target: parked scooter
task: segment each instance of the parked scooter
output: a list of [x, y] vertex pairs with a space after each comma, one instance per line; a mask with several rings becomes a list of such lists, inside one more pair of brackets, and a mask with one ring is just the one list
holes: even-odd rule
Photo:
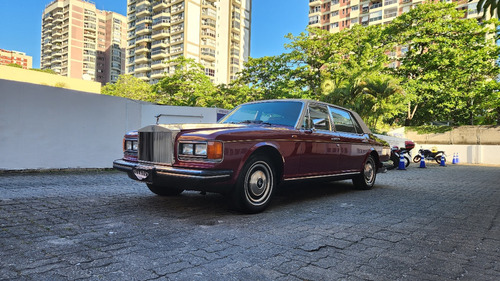
[[[426, 149], [419, 149], [419, 151], [417, 155], [413, 158], [413, 162], [417, 163], [421, 161], [421, 155], [423, 155], [425, 160], [433, 160], [437, 162], [439, 164], [441, 164], [441, 157], [446, 154], [445, 153], [444, 151], [438, 151], [436, 147], [433, 147], [432, 150]], [[446, 158], [445, 156], [445, 160], [446, 162]]]
[[393, 146], [391, 149], [391, 158], [390, 158], [393, 162], [393, 168], [398, 168], [400, 160], [401, 155], [403, 155], [404, 160], [405, 164], [405, 167], [408, 167], [410, 163], [411, 155], [411, 150], [415, 147], [415, 143], [411, 141], [405, 141], [405, 148], [400, 148], [397, 146]]

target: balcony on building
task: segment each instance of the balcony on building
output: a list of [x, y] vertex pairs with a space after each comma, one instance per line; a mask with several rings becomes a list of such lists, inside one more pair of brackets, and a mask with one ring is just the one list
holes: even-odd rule
[[214, 19], [218, 18], [217, 17], [217, 13], [214, 9], [210, 8], [202, 8], [202, 17], [210, 17]]
[[153, 30], [152, 35], [152, 39], [156, 40], [168, 37], [170, 33], [170, 30], [168, 29], [159, 29], [157, 30]]
[[169, 0], [154, 0], [152, 4], [153, 6], [153, 11], [159, 10], [167, 8], [171, 1]]
[[203, 0], [202, 3], [203, 6], [214, 7], [212, 8], [217, 8], [215, 4], [215, 2], [206, 0]]
[[147, 82], [148, 81], [150, 80], [150, 73], [137, 73], [134, 75], [135, 77]]
[[322, 1], [320, 0], [309, 0], [309, 6], [314, 6], [321, 5], [322, 3]]
[[137, 25], [145, 23], [147, 24], [148, 23], [152, 23], [153, 21], [151, 16], [146, 16], [144, 17], [139, 17], [137, 18], [136, 25]]
[[150, 57], [149, 53], [142, 53], [140, 54], [136, 54], [135, 57], [135, 62], [136, 64], [140, 64], [149, 63], [151, 60], [151, 55]]
[[136, 36], [138, 36], [138, 39], [140, 35], [150, 34], [152, 30], [152, 28], [151, 24], [140, 24], [136, 26]]
[[169, 9], [165, 9], [156, 11], [153, 12], [153, 21], [156, 18], [163, 16], [165, 16], [169, 17], [170, 15], [170, 8], [167, 8]]
[[155, 60], [152, 60], [151, 65], [151, 69], [164, 69], [167, 65], [165, 61], [165, 59], [159, 59]]
[[171, 23], [173, 24], [178, 23], [184, 20], [184, 14], [182, 13], [171, 17]]
[[150, 64], [147, 63], [137, 64], [137, 61], [135, 67], [135, 72], [138, 73], [142, 72], [146, 72], [150, 71], [151, 67], [150, 68]]
[[128, 6], [128, 12], [126, 13], [131, 14], [136, 12], [136, 5], [132, 5]]
[[177, 33], [185, 31], [184, 30], [184, 25], [182, 24], [177, 24], [179, 25], [172, 26], [171, 29], [171, 34], [173, 35]]
[[155, 18], [153, 21], [153, 29], [161, 29], [169, 27], [170, 25], [171, 20], [170, 17], [166, 16], [160, 16], [162, 17]]
[[147, 16], [152, 14], [152, 8], [145, 5], [141, 5], [143, 6], [139, 6], [136, 10], [136, 16], [138, 17]]
[[151, 56], [152, 60], [159, 60], [167, 58], [170, 52], [170, 50], [171, 49], [167, 48], [156, 47], [151, 50]]
[[151, 47], [154, 49], [156, 47], [162, 48], [166, 48], [170, 42], [169, 43], [169, 39], [164, 39], [162, 40], [154, 40], [152, 43]]
[[157, 70], [152, 70], [151, 73], [151, 78], [155, 79], [159, 79], [166, 75], [166, 73], [164, 69], [155, 69]]
[[144, 35], [140, 36], [137, 36], [136, 40], [136, 44], [146, 43], [147, 42], [151, 42], [152, 40], [152, 39], [151, 35]]
[[184, 11], [184, 3], [182, 3], [175, 5], [171, 6], [171, 14], [173, 15], [181, 12]]

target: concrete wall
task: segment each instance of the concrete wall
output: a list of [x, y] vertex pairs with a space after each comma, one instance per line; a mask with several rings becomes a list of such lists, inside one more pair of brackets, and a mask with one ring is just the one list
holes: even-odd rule
[[202, 122], [216, 122], [218, 108], [205, 108], [162, 106], [121, 98], [32, 84], [0, 79], [0, 170], [40, 169], [87, 168], [112, 168], [112, 161], [122, 156], [122, 139], [125, 132], [156, 123], [155, 115], [166, 114], [167, 116], [159, 118], [161, 123]]
[[430, 144], [453, 144], [484, 145], [496, 145], [500, 144], [500, 126], [463, 126], [452, 129], [452, 130], [444, 133], [424, 134], [418, 134], [416, 131], [406, 130], [405, 137], [411, 139], [416, 142]]

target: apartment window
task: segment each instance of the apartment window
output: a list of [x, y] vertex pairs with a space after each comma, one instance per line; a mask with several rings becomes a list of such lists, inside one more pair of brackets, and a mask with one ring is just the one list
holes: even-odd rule
[[355, 5], [357, 6], [352, 6], [351, 9], [351, 11], [354, 11], [359, 10], [359, 6]]
[[332, 2], [332, 6], [333, 5], [339, 4], [339, 0], [332, 0], [331, 4]]
[[214, 77], [215, 75], [215, 70], [209, 68], [205, 68], [205, 73], [207, 76]]
[[335, 11], [331, 13], [332, 18], [333, 17], [338, 16], [339, 12], [337, 11]]

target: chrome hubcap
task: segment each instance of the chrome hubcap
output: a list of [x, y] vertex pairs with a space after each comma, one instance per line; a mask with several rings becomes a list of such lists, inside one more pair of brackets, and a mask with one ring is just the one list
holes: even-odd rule
[[270, 194], [272, 189], [272, 185], [273, 177], [270, 167], [264, 162], [259, 161], [253, 164], [248, 171], [245, 181], [245, 194], [248, 199], [252, 204], [256, 205], [260, 205], [266, 202]]
[[372, 183], [374, 178], [375, 172], [375, 170], [373, 165], [374, 164], [369, 161], [366, 164], [365, 162], [364, 172], [365, 182], [368, 183]]

